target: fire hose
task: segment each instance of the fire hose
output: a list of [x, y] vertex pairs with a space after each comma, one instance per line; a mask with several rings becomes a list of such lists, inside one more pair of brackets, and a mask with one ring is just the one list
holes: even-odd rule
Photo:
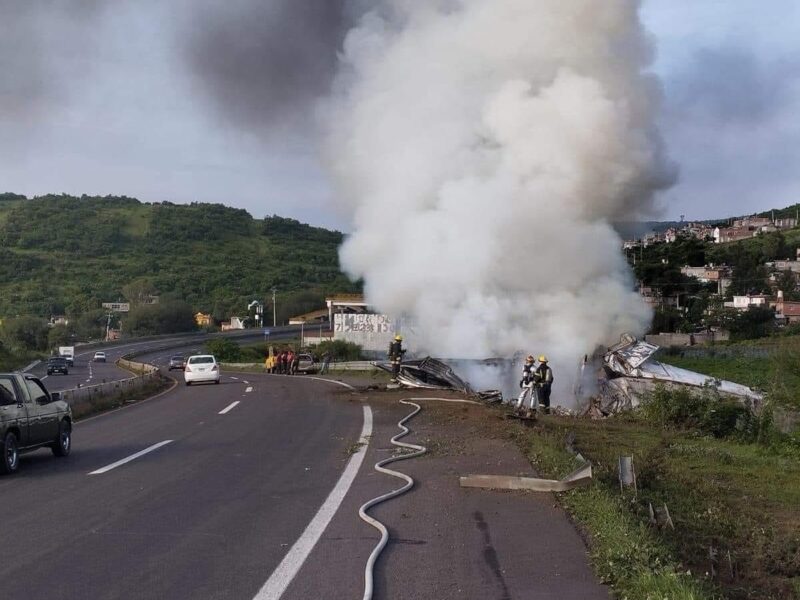
[[[415, 407], [413, 411], [396, 424], [402, 431], [390, 439], [394, 446], [411, 451], [382, 460], [375, 464], [374, 469], [379, 472], [401, 479], [406, 482], [402, 487], [372, 499], [359, 508], [359, 517], [379, 531], [381, 535], [380, 540], [369, 556], [365, 569], [365, 582], [363, 600], [371, 600], [373, 596], [374, 580], [374, 567], [379, 557], [389, 540], [389, 534], [387, 529], [381, 522], [366, 514], [369, 509], [384, 502], [402, 495], [414, 486], [414, 479], [403, 473], [385, 468], [389, 464], [417, 457], [426, 454], [427, 450], [424, 446], [398, 441], [409, 434], [410, 430], [404, 425], [421, 411], [421, 406], [408, 400], [400, 400], [400, 403]], [[413, 398], [409, 400], [423, 401], [427, 400], [447, 402], [477, 404], [476, 402], [466, 400], [431, 398]]]

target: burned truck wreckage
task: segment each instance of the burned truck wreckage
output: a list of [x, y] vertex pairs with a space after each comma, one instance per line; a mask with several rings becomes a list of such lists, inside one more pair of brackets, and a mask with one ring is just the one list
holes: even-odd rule
[[580, 405], [590, 404], [582, 411], [590, 416], [603, 416], [637, 407], [644, 396], [654, 391], [658, 385], [673, 389], [684, 387], [700, 389], [713, 388], [721, 397], [732, 398], [758, 408], [764, 400], [761, 394], [743, 385], [666, 364], [653, 358], [659, 347], [637, 339], [625, 333], [618, 344], [610, 348], [602, 355], [600, 368], [597, 361], [588, 361], [581, 369], [575, 392], [576, 399], [584, 398]]
[[[722, 397], [735, 399], [758, 409], [764, 399], [761, 394], [745, 386], [662, 363], [653, 357], [660, 348], [625, 333], [616, 345], [585, 359], [578, 372], [572, 392], [572, 398], [554, 398], [556, 403], [576, 414], [597, 418], [636, 408], [645, 396], [660, 386], [673, 389], [684, 387], [697, 389], [712, 388]], [[402, 362], [396, 382], [402, 387], [418, 389], [451, 390], [478, 397], [489, 402], [501, 401], [504, 395], [498, 390], [476, 391], [468, 381], [456, 373], [453, 367], [472, 373], [475, 367], [492, 370], [498, 382], [512, 381], [518, 376], [519, 359], [495, 359], [482, 361], [444, 360], [427, 357], [422, 359]], [[374, 363], [378, 367], [392, 373], [392, 363]]]

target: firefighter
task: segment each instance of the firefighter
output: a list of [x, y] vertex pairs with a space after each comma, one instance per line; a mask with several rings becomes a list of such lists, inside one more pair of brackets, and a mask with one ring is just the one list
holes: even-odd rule
[[406, 350], [402, 348], [403, 337], [398, 334], [390, 344], [388, 356], [392, 364], [392, 382], [396, 383], [400, 372], [400, 366]]
[[523, 366], [522, 374], [519, 385], [522, 390], [518, 397], [516, 404], [516, 410], [519, 414], [524, 407], [527, 399], [528, 400], [528, 414], [535, 409], [537, 403], [536, 399], [535, 378], [535, 360], [533, 355], [529, 355], [526, 360]]
[[545, 412], [549, 412], [550, 406], [550, 399], [552, 384], [554, 379], [552, 370], [549, 366], [547, 357], [543, 355], [539, 357], [539, 365], [535, 372], [535, 380], [539, 402], [543, 407]]

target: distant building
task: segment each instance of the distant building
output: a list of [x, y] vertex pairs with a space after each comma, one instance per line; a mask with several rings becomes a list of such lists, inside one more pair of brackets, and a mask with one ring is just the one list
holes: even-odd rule
[[126, 313], [130, 311], [130, 303], [126, 302], [105, 302], [107, 303], [102, 303], [102, 307], [107, 310], [114, 312]]
[[213, 321], [212, 315], [201, 312], [197, 312], [194, 316], [196, 324], [200, 327], [206, 327], [212, 325]]
[[756, 294], [758, 295], [733, 296], [733, 302], [726, 302], [724, 306], [731, 308], [738, 309], [736, 310], [744, 311], [752, 307], [769, 307], [770, 296], [762, 294]]
[[50, 318], [49, 324], [52, 326], [61, 325], [65, 326], [69, 324], [69, 320], [66, 316], [62, 315], [57, 315]]
[[778, 291], [777, 301], [772, 304], [776, 312], [776, 317], [787, 324], [797, 323], [800, 322], [800, 302], [784, 300], [783, 291]]
[[246, 329], [245, 328], [244, 320], [238, 317], [232, 317], [230, 321], [221, 323], [221, 331], [240, 330]]
[[714, 229], [713, 236], [715, 243], [726, 243], [738, 241], [755, 237], [758, 233], [758, 231], [747, 228], [722, 228], [718, 227]]
[[723, 265], [718, 266], [712, 265], [699, 267], [692, 267], [686, 266], [681, 268], [681, 273], [686, 276], [695, 278], [702, 283], [717, 283], [717, 294], [723, 295], [732, 282], [732, 275], [730, 267]]
[[328, 322], [334, 323], [334, 314], [362, 314], [370, 312], [368, 304], [362, 294], [338, 294], [326, 298], [326, 303], [328, 311]]

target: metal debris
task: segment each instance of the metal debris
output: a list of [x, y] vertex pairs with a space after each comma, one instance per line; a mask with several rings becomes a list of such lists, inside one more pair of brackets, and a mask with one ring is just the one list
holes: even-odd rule
[[660, 347], [639, 340], [625, 333], [618, 344], [608, 349], [602, 357], [602, 373], [597, 379], [597, 391], [581, 414], [591, 418], [600, 418], [637, 407], [643, 397], [655, 390], [657, 384], [668, 388], [693, 387], [697, 388], [712, 387], [722, 396], [731, 397], [757, 406], [763, 399], [763, 395], [745, 386], [665, 364], [652, 358]]
[[[397, 379], [399, 384], [406, 387], [421, 389], [455, 390], [468, 394], [472, 391], [468, 383], [461, 378], [445, 363], [431, 357], [427, 357], [421, 360], [404, 361], [400, 366], [400, 373]], [[392, 364], [385, 363], [374, 363], [378, 367], [390, 373], [392, 372]]]

